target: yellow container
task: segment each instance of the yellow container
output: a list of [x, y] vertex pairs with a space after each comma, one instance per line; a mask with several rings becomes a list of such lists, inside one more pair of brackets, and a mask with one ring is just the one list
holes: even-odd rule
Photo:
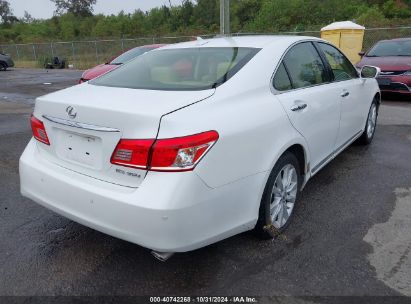
[[329, 25], [321, 29], [321, 38], [328, 41], [338, 47], [347, 57], [353, 64], [359, 62], [361, 58], [358, 53], [362, 51], [365, 27], [361, 26], [350, 21], [345, 21], [341, 22], [336, 22]]

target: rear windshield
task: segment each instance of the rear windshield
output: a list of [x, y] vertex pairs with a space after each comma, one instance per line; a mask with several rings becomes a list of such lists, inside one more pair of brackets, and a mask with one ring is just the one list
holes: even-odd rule
[[128, 51], [119, 56], [110, 62], [110, 64], [116, 65], [120, 65], [125, 63], [149, 51], [154, 49], [155, 48], [151, 48], [139, 47], [140, 48], [135, 48]]
[[411, 40], [407, 40], [403, 41], [385, 41], [377, 43], [372, 49], [368, 52], [367, 57], [375, 57], [398, 56], [411, 56]]
[[225, 47], [223, 48], [197, 48], [177, 49], [155, 50], [138, 57], [117, 69], [98, 78], [89, 82], [95, 85], [138, 89], [161, 90], [204, 90], [214, 88], [225, 82], [242, 68], [260, 49], [251, 48]]

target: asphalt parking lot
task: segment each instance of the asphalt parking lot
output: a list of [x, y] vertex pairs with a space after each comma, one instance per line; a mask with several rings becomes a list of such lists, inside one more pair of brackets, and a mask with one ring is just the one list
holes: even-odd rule
[[81, 75], [81, 71], [14, 69], [0, 74], [0, 294], [25, 296], [46, 295], [247, 295], [282, 296], [356, 296], [369, 295], [386, 296], [411, 295], [411, 101], [384, 101], [380, 111], [379, 123], [373, 144], [367, 147], [353, 145], [334, 160], [308, 183], [304, 191], [293, 222], [284, 235], [273, 241], [260, 241], [251, 233], [245, 233], [196, 251], [175, 255], [166, 263], [159, 262], [152, 257], [147, 249], [103, 234], [61, 217], [21, 196], [19, 190], [18, 160], [31, 135], [28, 119], [37, 96], [75, 84]]

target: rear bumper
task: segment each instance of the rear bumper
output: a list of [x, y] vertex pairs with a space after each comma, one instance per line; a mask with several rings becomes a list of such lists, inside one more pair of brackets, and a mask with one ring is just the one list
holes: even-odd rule
[[14, 62], [11, 60], [7, 61], [8, 68], [9, 67], [14, 67]]
[[253, 228], [256, 223], [259, 203], [256, 199], [265, 176], [265, 172], [216, 189], [208, 188], [194, 172], [168, 173], [150, 172], [139, 188], [129, 188], [108, 183], [68, 170], [43, 159], [37, 151], [37, 143], [32, 139], [20, 159], [20, 178], [22, 195], [70, 219], [104, 233], [162, 252], [183, 252], [202, 247], [233, 235]]

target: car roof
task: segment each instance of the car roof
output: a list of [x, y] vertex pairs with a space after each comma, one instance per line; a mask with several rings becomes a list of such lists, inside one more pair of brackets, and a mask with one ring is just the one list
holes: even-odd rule
[[144, 45], [136, 47], [137, 48], [158, 48], [168, 45], [166, 44], [151, 44], [149, 45]]
[[398, 41], [411, 41], [411, 37], [407, 37], [409, 38], [400, 38], [390, 39], [377, 41], [380, 42], [386, 42], [395, 41], [393, 42]]
[[279, 46], [283, 45], [286, 46], [294, 43], [299, 41], [308, 40], [321, 40], [315, 37], [300, 36], [296, 36], [264, 35], [250, 35], [248, 36], [237, 36], [221, 37], [206, 39], [199, 38], [195, 41], [186, 42], [169, 45], [161, 49], [165, 49], [194, 48], [201, 47], [240, 47], [259, 48], [263, 48], [274, 43]]

